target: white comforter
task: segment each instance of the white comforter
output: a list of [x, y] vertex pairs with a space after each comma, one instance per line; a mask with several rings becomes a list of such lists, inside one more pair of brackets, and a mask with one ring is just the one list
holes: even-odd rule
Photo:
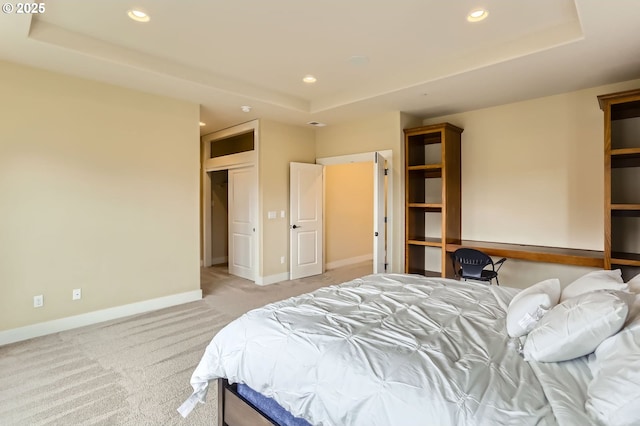
[[[195, 392], [182, 409], [184, 415], [196, 401], [204, 401], [209, 380], [226, 377], [231, 383], [244, 383], [261, 393], [274, 399], [290, 412], [316, 425], [522, 425], [558, 424], [535, 370], [520, 356], [505, 330], [505, 308], [516, 291], [512, 289], [443, 279], [431, 279], [416, 275], [387, 274], [372, 275], [265, 306], [247, 313], [224, 328], [212, 340], [190, 380]], [[561, 389], [557, 384], [551, 383], [547, 387]]]

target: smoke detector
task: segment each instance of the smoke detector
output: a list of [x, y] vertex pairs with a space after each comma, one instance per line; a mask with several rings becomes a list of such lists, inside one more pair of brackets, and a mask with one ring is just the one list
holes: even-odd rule
[[325, 127], [326, 125], [327, 124], [315, 121], [311, 121], [306, 124], [308, 124], [317, 127]]

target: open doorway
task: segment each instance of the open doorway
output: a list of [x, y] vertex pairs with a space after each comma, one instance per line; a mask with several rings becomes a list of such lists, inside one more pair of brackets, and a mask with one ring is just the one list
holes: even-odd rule
[[382, 151], [316, 159], [316, 162], [325, 166], [325, 268], [331, 269], [363, 262], [372, 262], [372, 273], [380, 273], [391, 269], [388, 259], [392, 259], [392, 221], [390, 205], [393, 199], [391, 173], [387, 173], [392, 163], [392, 151]]
[[228, 208], [228, 170], [220, 170], [208, 172], [211, 183], [211, 263], [213, 265], [228, 264]]
[[372, 238], [373, 220], [373, 176], [372, 172], [373, 161], [325, 165], [325, 267], [329, 270], [344, 266], [373, 260], [373, 242]]
[[234, 167], [205, 171], [203, 188], [205, 192], [203, 197], [204, 213], [203, 229], [205, 244], [203, 266], [207, 267], [227, 263], [229, 274], [255, 281], [258, 257], [256, 253], [257, 193], [256, 173], [254, 165], [246, 166], [239, 165]]

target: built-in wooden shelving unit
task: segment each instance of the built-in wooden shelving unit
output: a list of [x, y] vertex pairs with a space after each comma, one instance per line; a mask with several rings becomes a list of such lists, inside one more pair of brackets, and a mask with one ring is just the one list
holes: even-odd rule
[[627, 268], [627, 276], [635, 275], [640, 268], [640, 89], [597, 96], [599, 104], [604, 113], [604, 164], [605, 196], [604, 203], [605, 229], [604, 265], [606, 269], [622, 268], [624, 273]]

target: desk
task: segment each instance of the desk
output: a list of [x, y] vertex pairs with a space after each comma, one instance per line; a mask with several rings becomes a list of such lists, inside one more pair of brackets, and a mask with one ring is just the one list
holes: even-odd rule
[[459, 248], [471, 248], [479, 250], [491, 256], [495, 256], [532, 261], [601, 268], [604, 268], [604, 251], [562, 248], [542, 246], [489, 242], [468, 240], [462, 240], [458, 242], [446, 244], [446, 250], [449, 254]]

